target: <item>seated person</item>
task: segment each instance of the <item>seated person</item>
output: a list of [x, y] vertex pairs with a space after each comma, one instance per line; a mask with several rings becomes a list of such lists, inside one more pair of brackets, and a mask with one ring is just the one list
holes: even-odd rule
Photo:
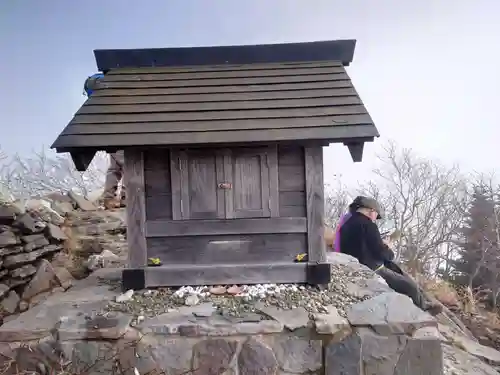
[[435, 315], [441, 312], [442, 307], [439, 303], [430, 301], [410, 276], [406, 274], [393, 262], [394, 258], [394, 254], [386, 242], [382, 239], [375, 220], [382, 218], [383, 212], [377, 201], [367, 197], [359, 196], [349, 205], [349, 210], [352, 215], [349, 219], [344, 222], [340, 229], [340, 251], [356, 258], [363, 264], [372, 269], [383, 278], [392, 289], [399, 293], [406, 295], [412, 299], [415, 305], [423, 310]]

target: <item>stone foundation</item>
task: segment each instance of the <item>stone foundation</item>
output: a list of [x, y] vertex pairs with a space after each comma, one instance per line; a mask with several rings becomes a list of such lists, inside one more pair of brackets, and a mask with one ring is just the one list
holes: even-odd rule
[[[134, 374], [261, 375], [323, 374], [332, 375], [377, 375], [443, 375], [443, 362], [440, 338], [433, 318], [415, 308], [407, 297], [392, 293], [386, 293], [352, 306], [348, 313], [348, 319], [342, 318], [332, 306], [326, 314], [304, 315], [298, 311], [293, 320], [293, 310], [282, 315], [278, 310], [261, 309], [267, 314], [248, 314], [243, 318], [221, 316], [210, 303], [183, 307], [151, 318], [137, 317], [117, 312], [102, 312], [103, 301], [114, 293], [99, 286], [87, 291], [85, 301], [79, 300], [77, 291], [64, 293], [62, 298], [34, 308], [0, 328], [0, 349], [4, 364], [11, 362], [24, 371], [57, 371], [62, 366], [72, 374]], [[374, 311], [373, 306], [386, 306]]]

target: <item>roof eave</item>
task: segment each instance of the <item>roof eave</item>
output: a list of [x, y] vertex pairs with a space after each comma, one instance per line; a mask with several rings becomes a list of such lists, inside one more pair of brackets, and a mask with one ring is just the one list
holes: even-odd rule
[[264, 63], [277, 63], [334, 60], [341, 61], [344, 66], [349, 66], [353, 59], [356, 43], [355, 39], [342, 40], [272, 44], [225, 46], [189, 47], [167, 48], [133, 49], [95, 49], [94, 53], [98, 69], [103, 72], [116, 68], [164, 67], [206, 65], [230, 65]]

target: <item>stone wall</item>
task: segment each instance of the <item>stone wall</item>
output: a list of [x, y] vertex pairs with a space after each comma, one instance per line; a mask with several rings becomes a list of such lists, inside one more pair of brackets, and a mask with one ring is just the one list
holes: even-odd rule
[[[18, 309], [26, 310], [34, 297], [41, 292], [57, 287], [68, 287], [68, 283], [71, 277], [66, 269], [61, 267], [53, 268], [48, 260], [52, 258], [64, 248], [63, 244], [67, 237], [61, 227], [64, 223], [64, 218], [41, 201], [32, 200], [25, 203], [0, 204], [0, 306], [2, 319], [9, 315], [16, 313]], [[53, 277], [47, 277], [47, 273], [51, 273]]]

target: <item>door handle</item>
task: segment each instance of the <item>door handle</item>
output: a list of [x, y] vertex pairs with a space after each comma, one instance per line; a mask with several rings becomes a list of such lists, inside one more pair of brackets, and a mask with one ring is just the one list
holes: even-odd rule
[[225, 183], [219, 183], [218, 186], [220, 189], [230, 189], [232, 188], [232, 184], [227, 182], [223, 182]]

